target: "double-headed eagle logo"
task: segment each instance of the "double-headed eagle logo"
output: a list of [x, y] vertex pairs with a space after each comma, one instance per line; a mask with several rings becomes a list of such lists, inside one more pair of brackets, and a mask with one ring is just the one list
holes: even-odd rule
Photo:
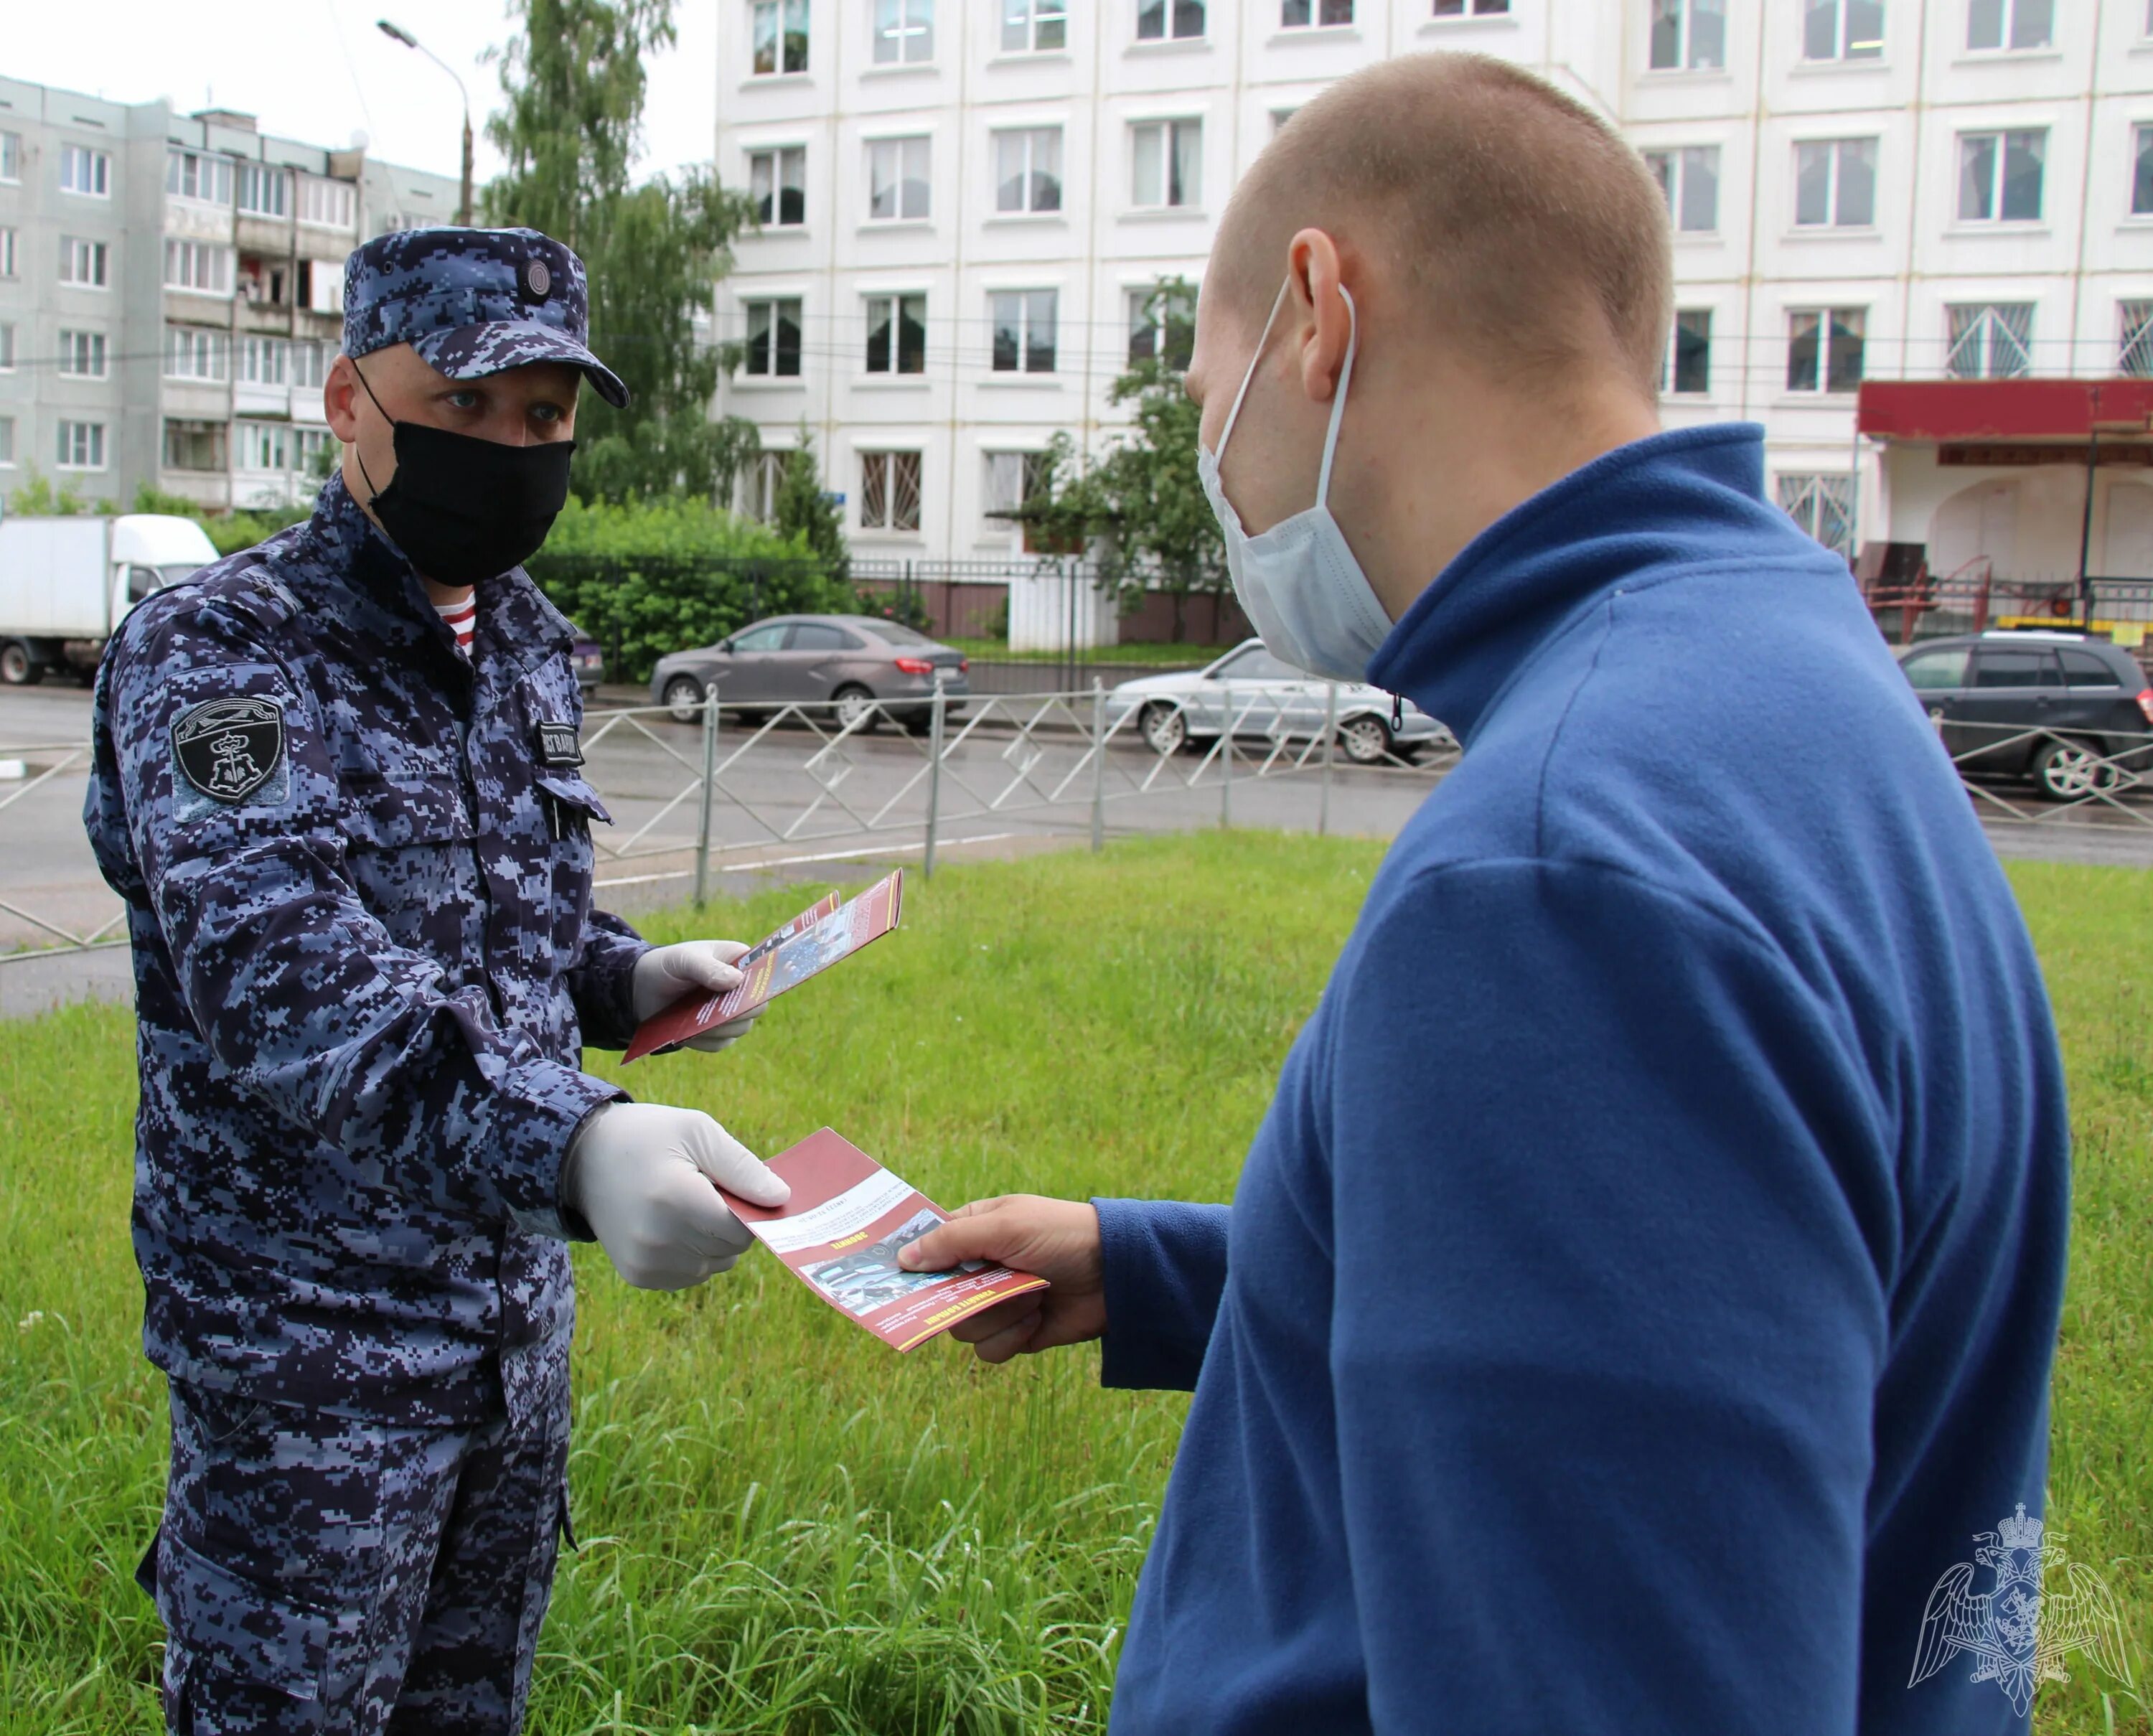
[[[1909, 1687], [1919, 1684], [1964, 1652], [1977, 1658], [1972, 1682], [1995, 1681], [2018, 1713], [2024, 1714], [2040, 1681], [2068, 1681], [2062, 1661], [2069, 1652], [2082, 1651], [2101, 1669], [2130, 1684], [2131, 1679], [2120, 1613], [2111, 1590], [2093, 1569], [2064, 1558], [2059, 1538], [2044, 1537], [2043, 1520], [2028, 1517], [2023, 1503], [1993, 1531], [1975, 1534], [1975, 1561], [1956, 1564], [1942, 1576], [1927, 1599]], [[1993, 1571], [1996, 1582], [1988, 1592], [1972, 1591], [1977, 1565]], [[2055, 1581], [2061, 1589], [2044, 1591], [2044, 1579]]]

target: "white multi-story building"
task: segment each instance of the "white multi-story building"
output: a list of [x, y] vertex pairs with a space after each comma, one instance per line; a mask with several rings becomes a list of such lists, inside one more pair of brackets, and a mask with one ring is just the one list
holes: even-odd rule
[[740, 239], [718, 308], [718, 333], [746, 349], [721, 397], [779, 450], [812, 430], [861, 552], [958, 557], [1008, 552], [1012, 533], [989, 512], [1021, 496], [1026, 459], [1064, 430], [1090, 449], [1119, 420], [1106, 389], [1132, 355], [1158, 340], [1140, 312], [1161, 278], [1199, 279], [1224, 196], [1282, 119], [1331, 80], [1379, 58], [1427, 48], [1472, 48], [1524, 64], [1605, 112], [1647, 156], [1667, 191], [1676, 227], [1677, 304], [1664, 399], [1669, 423], [1749, 416], [1764, 423], [1775, 496], [1810, 531], [1843, 549], [1885, 535], [1881, 451], [1855, 430], [1862, 379], [2153, 374], [2153, 6], [2146, 0], [721, 0], [717, 167], [756, 200], [763, 225]]
[[457, 181], [259, 133], [252, 116], [221, 109], [176, 115], [163, 101], [130, 104], [0, 78], [0, 490], [13, 489], [33, 469], [90, 498], [126, 506], [143, 482], [217, 509], [282, 502], [309, 493], [330, 440], [320, 398], [327, 366], [340, 342], [343, 264], [359, 238], [386, 227], [450, 219], [457, 206]]

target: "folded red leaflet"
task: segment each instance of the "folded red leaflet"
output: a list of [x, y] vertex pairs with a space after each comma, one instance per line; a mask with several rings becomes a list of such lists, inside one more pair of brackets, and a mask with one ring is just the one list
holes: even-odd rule
[[738, 962], [744, 978], [735, 988], [722, 994], [696, 993], [683, 997], [641, 1024], [624, 1056], [624, 1063], [677, 1046], [704, 1031], [728, 1022], [812, 977], [896, 928], [899, 923], [903, 873], [900, 868], [844, 904], [832, 893], [756, 943]]
[[770, 1160], [770, 1168], [790, 1184], [792, 1196], [782, 1209], [759, 1208], [727, 1192], [726, 1203], [755, 1235], [822, 1300], [883, 1341], [903, 1352], [999, 1301], [1048, 1287], [1045, 1279], [975, 1261], [939, 1273], [911, 1272], [897, 1265], [898, 1250], [948, 1219], [941, 1208], [827, 1127]]

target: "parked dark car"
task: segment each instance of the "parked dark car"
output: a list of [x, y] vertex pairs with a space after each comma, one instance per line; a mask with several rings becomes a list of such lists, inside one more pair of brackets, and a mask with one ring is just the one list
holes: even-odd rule
[[604, 666], [602, 648], [572, 621], [569, 627], [573, 636], [569, 657], [583, 695], [588, 701], [594, 690], [604, 679]]
[[841, 726], [872, 729], [883, 715], [915, 731], [927, 726], [938, 673], [946, 696], [969, 695], [968, 660], [962, 653], [897, 623], [858, 616], [791, 614], [756, 622], [712, 647], [669, 654], [657, 664], [651, 682], [652, 703], [665, 705], [678, 721], [692, 722], [713, 686], [721, 704], [740, 706], [753, 714], [791, 703], [833, 701], [831, 714]]
[[2116, 760], [2142, 776], [2153, 763], [2153, 687], [2130, 651], [2105, 641], [2061, 631], [2005, 630], [1920, 641], [1901, 654], [1901, 665], [1962, 771], [1972, 774], [2028, 777], [2050, 798], [2071, 801], [2117, 784]]

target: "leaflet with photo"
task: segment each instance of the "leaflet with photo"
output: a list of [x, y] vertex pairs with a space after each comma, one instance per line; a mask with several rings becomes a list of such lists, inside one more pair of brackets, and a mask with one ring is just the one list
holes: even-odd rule
[[791, 1184], [791, 1198], [781, 1209], [760, 1208], [727, 1193], [726, 1203], [758, 1239], [827, 1303], [900, 1352], [905, 1352], [998, 1301], [1047, 1287], [1045, 1279], [980, 1262], [969, 1262], [944, 1272], [912, 1272], [897, 1265], [898, 1250], [948, 1219], [939, 1206], [827, 1127], [770, 1160], [769, 1167]]
[[735, 988], [719, 995], [699, 991], [683, 997], [642, 1023], [624, 1056], [624, 1063], [678, 1047], [700, 1033], [738, 1017], [838, 962], [899, 925], [903, 871], [899, 869], [842, 904], [833, 892], [757, 942], [737, 963], [744, 979]]

